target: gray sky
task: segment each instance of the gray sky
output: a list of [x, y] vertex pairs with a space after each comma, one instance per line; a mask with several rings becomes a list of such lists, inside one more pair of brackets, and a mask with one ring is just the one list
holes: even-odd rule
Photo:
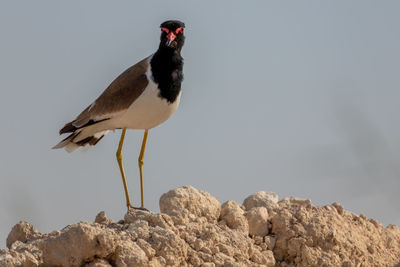
[[[176, 114], [166, 123], [150, 131], [144, 169], [146, 207], [158, 212], [158, 200], [161, 194], [181, 185], [190, 185], [209, 192], [222, 202], [231, 199], [241, 203], [246, 196], [261, 190], [276, 192], [281, 197], [293, 196], [311, 199], [317, 206], [339, 202], [348, 210], [380, 221], [385, 224], [400, 224], [399, 201], [400, 117], [399, 92], [400, 32], [399, 1], [136, 1], [50, 1], [1, 1], [0, 6], [0, 85], [1, 91], [0, 106], [2, 131], [0, 141], [0, 239], [2, 248], [12, 226], [20, 220], [26, 220], [45, 233], [82, 220], [92, 221], [97, 213], [103, 209], [114, 220], [120, 220], [125, 212], [123, 189], [115, 155], [121, 131], [110, 133], [95, 147], [87, 152], [68, 152], [49, 149], [59, 141], [58, 129], [77, 115], [101, 93], [115, 77], [128, 67], [154, 52], [158, 46], [160, 23], [168, 19], [180, 19], [186, 23], [186, 43], [182, 53], [185, 59], [183, 93], [181, 104]], [[139, 183], [137, 161], [142, 131], [128, 131], [124, 149], [124, 159], [129, 185], [135, 204], [139, 204]]]

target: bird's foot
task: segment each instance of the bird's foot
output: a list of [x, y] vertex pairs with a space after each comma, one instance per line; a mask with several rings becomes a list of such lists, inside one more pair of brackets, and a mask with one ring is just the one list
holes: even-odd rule
[[135, 207], [129, 204], [126, 206], [128, 207], [128, 211], [132, 210], [136, 210], [149, 211], [149, 210], [143, 207]]

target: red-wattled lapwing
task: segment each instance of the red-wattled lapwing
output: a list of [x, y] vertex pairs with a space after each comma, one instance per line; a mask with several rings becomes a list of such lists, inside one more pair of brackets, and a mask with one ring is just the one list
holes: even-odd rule
[[88, 146], [94, 146], [109, 130], [122, 129], [121, 137], [116, 155], [123, 182], [128, 209], [132, 207], [130, 200], [123, 165], [121, 152], [124, 140], [126, 129], [144, 129], [144, 135], [138, 161], [140, 174], [141, 208], [144, 209], [143, 186], [143, 175], [142, 168], [147, 139], [149, 130], [159, 125], [168, 119], [177, 109], [180, 101], [181, 93], [181, 85], [183, 78], [183, 59], [181, 55], [181, 50], [184, 44], [184, 23], [176, 20], [170, 20], [161, 24], [161, 39], [158, 51], [129, 68], [116, 78], [103, 93], [74, 120], [68, 123], [60, 130], [60, 134], [72, 133], [53, 148], [65, 148], [68, 152], [72, 152], [81, 147]]

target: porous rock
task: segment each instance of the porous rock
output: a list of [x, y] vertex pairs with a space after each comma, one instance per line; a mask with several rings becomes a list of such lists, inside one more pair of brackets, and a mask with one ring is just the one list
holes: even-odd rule
[[108, 218], [107, 217], [104, 211], [99, 212], [96, 216], [95, 221], [97, 223], [98, 223], [107, 225], [113, 223], [113, 221]]
[[[67, 226], [61, 230], [45, 234], [39, 233], [32, 225], [22, 222], [13, 227], [7, 240], [8, 250], [0, 250], [0, 266], [10, 267], [19, 266], [73, 266], [98, 267], [121, 266], [273, 266], [283, 267], [294, 266], [398, 266], [400, 262], [400, 232], [397, 226], [391, 224], [385, 228], [378, 222], [363, 215], [359, 216], [347, 211], [338, 203], [321, 207], [312, 205], [311, 201], [294, 198], [286, 198], [278, 202], [276, 198], [266, 201], [269, 197], [260, 192], [250, 196], [243, 207], [233, 201], [226, 201], [221, 208], [218, 201], [207, 193], [197, 190], [192, 187], [182, 187], [166, 193], [160, 202], [163, 206], [170, 203], [172, 207], [162, 207], [169, 214], [138, 210], [130, 210], [119, 224], [108, 219], [104, 212], [97, 215], [95, 223], [83, 222]], [[190, 200], [194, 201], [191, 208]]]
[[246, 217], [244, 216], [245, 212], [238, 203], [235, 202], [231, 200], [222, 204], [221, 208], [220, 219], [225, 221], [228, 227], [233, 228], [231, 229], [236, 229], [245, 233], [249, 233], [249, 226]]
[[103, 259], [95, 259], [95, 260], [89, 263], [85, 264], [85, 266], [83, 267], [112, 267], [112, 265], [107, 261]]
[[171, 216], [175, 223], [186, 223], [194, 220], [199, 217], [204, 217], [210, 222], [215, 222], [219, 218], [221, 206], [217, 198], [213, 197], [207, 192], [195, 189], [191, 186], [184, 186], [170, 191], [162, 195], [159, 202], [161, 212]]
[[268, 219], [268, 212], [266, 208], [264, 207], [254, 207], [246, 213], [246, 217], [248, 222], [249, 232], [250, 235], [259, 236], [266, 236], [268, 233], [269, 226]]
[[272, 192], [271, 192], [260, 191], [256, 193], [249, 196], [243, 201], [243, 205], [247, 211], [253, 209], [251, 208], [259, 207], [263, 207], [267, 208], [267, 209], [270, 213], [278, 207], [278, 195]]
[[26, 222], [22, 221], [21, 221], [13, 227], [7, 238], [6, 243], [7, 247], [10, 248], [12, 244], [16, 241], [20, 241], [24, 243], [31, 239], [39, 238], [41, 235], [32, 225]]

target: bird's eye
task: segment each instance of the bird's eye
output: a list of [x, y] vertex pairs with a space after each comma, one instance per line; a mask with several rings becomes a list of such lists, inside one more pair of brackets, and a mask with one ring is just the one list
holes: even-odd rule
[[166, 27], [161, 27], [161, 29], [162, 31], [167, 33], [168, 34], [169, 33], [169, 29], [165, 28]]
[[175, 32], [176, 34], [183, 33], [184, 32], [184, 28], [182, 27], [180, 27], [176, 29]]

